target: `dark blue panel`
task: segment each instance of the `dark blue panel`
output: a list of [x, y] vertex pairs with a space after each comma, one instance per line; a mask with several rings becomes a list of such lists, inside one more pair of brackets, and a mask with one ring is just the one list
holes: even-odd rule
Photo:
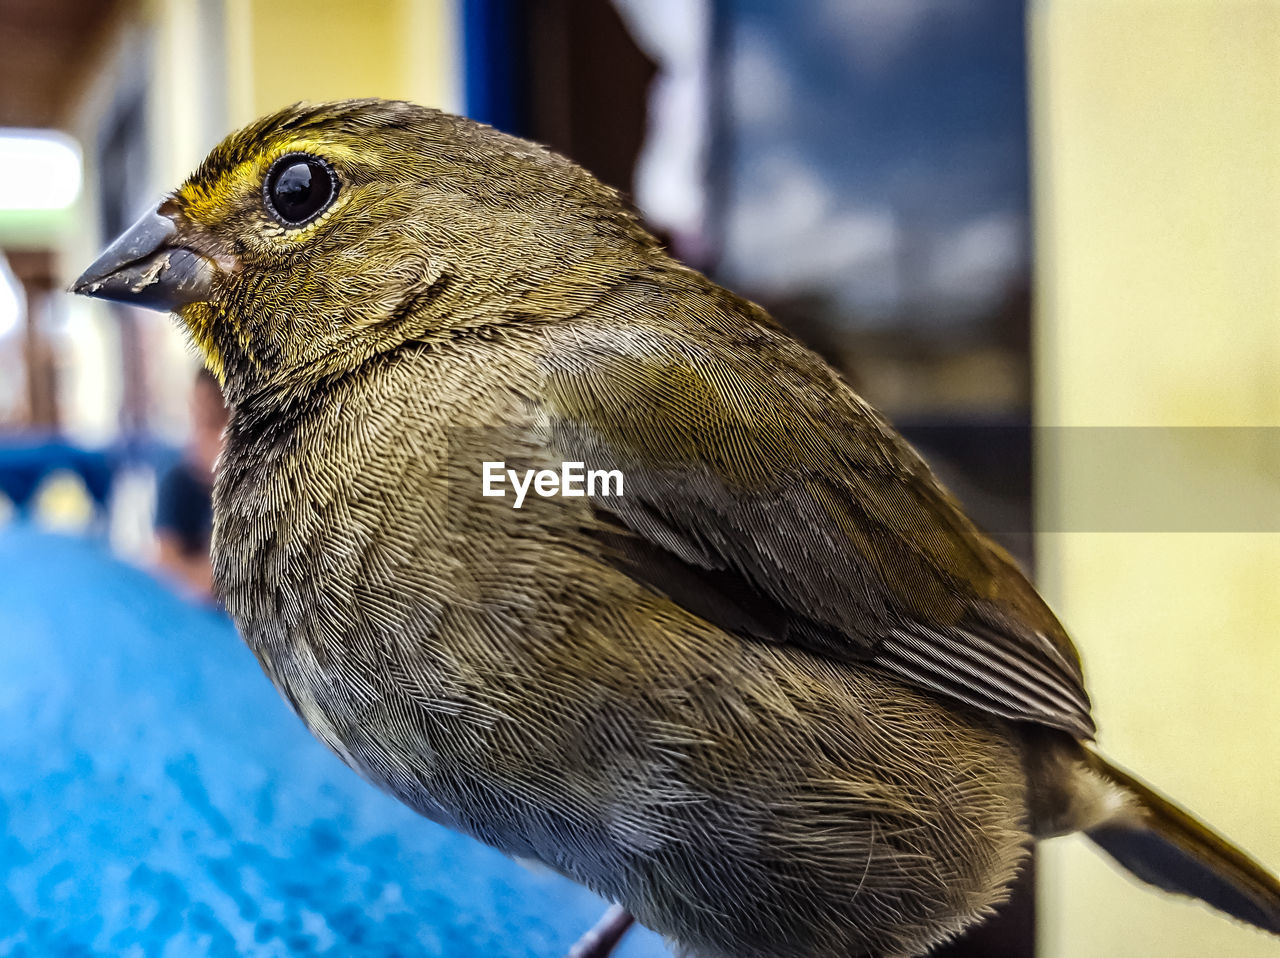
[[528, 135], [527, 56], [524, 35], [527, 25], [525, 4], [516, 0], [462, 0], [465, 96], [465, 111], [470, 117], [516, 135]]

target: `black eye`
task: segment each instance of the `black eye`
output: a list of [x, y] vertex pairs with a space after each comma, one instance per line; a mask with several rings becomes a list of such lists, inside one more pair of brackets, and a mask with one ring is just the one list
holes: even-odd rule
[[318, 157], [301, 153], [284, 155], [272, 165], [264, 184], [264, 198], [268, 210], [283, 226], [296, 227], [309, 222], [330, 206], [337, 195], [337, 178], [330, 165]]

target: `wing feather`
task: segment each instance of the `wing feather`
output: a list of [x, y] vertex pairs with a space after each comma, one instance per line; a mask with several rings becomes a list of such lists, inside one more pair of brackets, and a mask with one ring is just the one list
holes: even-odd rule
[[622, 331], [595, 323], [579, 327], [546, 354], [545, 416], [553, 449], [591, 469], [620, 469], [625, 477], [624, 496], [593, 500], [602, 524], [595, 534], [610, 562], [699, 615], [753, 639], [797, 645], [832, 658], [869, 664], [921, 687], [1004, 717], [1059, 728], [1086, 739], [1095, 733], [1078, 658], [1064, 630], [1008, 555], [980, 534], [911, 448], [827, 366], [771, 326], [707, 312], [687, 315], [682, 322]]

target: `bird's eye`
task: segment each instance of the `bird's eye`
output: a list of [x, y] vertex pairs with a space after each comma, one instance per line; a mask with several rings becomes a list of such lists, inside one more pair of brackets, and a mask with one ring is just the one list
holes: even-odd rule
[[314, 219], [332, 204], [338, 193], [337, 178], [330, 164], [319, 158], [308, 154], [294, 153], [283, 156], [272, 165], [264, 183], [264, 198], [267, 209], [278, 222], [287, 227], [298, 227]]

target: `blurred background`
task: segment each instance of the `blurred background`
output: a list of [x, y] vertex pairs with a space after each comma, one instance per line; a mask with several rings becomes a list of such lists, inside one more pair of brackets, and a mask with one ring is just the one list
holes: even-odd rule
[[[554, 146], [626, 193], [679, 257], [761, 303], [844, 372], [921, 447], [976, 517], [1031, 570], [1082, 648], [1105, 749], [1276, 867], [1280, 859], [1280, 422], [1280, 0], [365, 0], [0, 0], [0, 755], [0, 954], [556, 955], [589, 925], [600, 902], [556, 878], [534, 874], [399, 810], [307, 738], [207, 595], [208, 488], [224, 410], [169, 317], [63, 293], [104, 244], [181, 181], [228, 130], [295, 100], [387, 95], [440, 106]], [[1260, 955], [1274, 943], [1206, 912], [1138, 889], [1075, 838], [1048, 844], [997, 921], [938, 954], [1030, 957]], [[637, 934], [623, 955], [664, 955], [656, 937]]]

